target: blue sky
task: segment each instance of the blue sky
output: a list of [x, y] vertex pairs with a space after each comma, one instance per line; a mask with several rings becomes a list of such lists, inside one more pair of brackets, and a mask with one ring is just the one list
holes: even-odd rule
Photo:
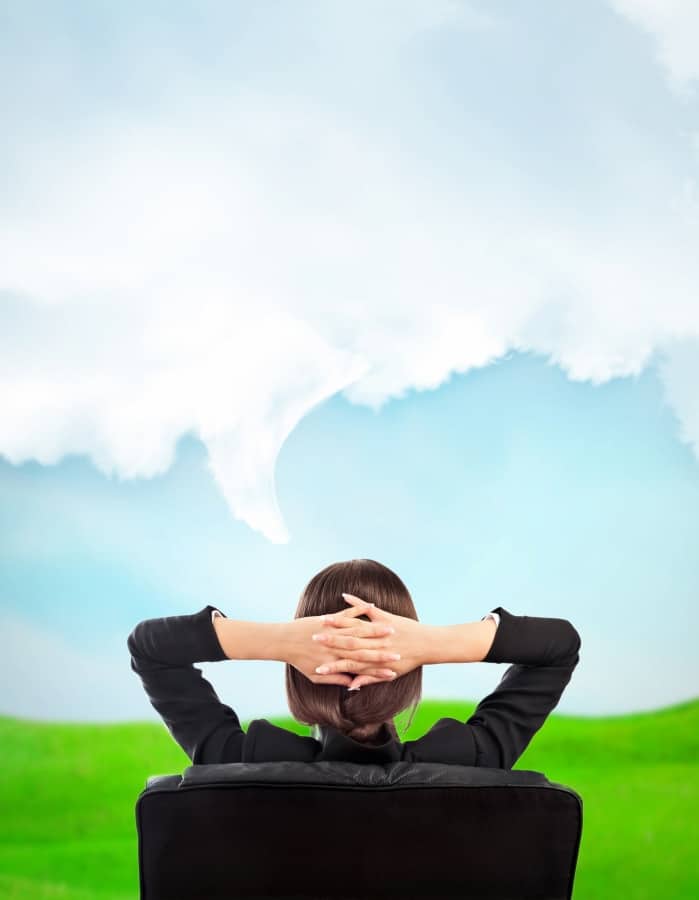
[[[573, 620], [584, 639], [583, 657], [560, 708], [588, 714], [650, 708], [693, 696], [698, 672], [695, 650], [699, 489], [696, 459], [677, 439], [676, 422], [664, 403], [654, 372], [596, 387], [571, 383], [560, 371], [534, 356], [517, 354], [430, 391], [388, 403], [379, 415], [336, 396], [310, 413], [287, 441], [278, 460], [278, 496], [293, 539], [279, 547], [232, 517], [206, 468], [202, 445], [191, 437], [182, 439], [174, 466], [162, 477], [126, 482], [105, 478], [77, 456], [53, 467], [1, 464], [3, 551], [0, 586], [4, 602], [4, 710], [48, 718], [148, 718], [138, 680], [128, 669], [124, 637], [140, 618], [196, 611], [209, 602], [233, 617], [277, 622], [293, 614], [301, 589], [313, 573], [331, 561], [366, 556], [380, 560], [400, 574], [411, 591], [421, 619], [437, 624], [474, 620], [498, 604], [517, 614], [561, 616]], [[285, 711], [282, 665], [268, 661], [203, 665], [221, 695], [246, 717]], [[496, 686], [503, 666], [429, 667], [425, 673], [425, 696], [478, 697]]]
[[[3, 712], [47, 719], [129, 719], [154, 717], [126, 655], [125, 638], [137, 620], [218, 605], [231, 617], [277, 621], [291, 615], [306, 580], [332, 560], [378, 558], [405, 579], [425, 622], [470, 621], [498, 604], [518, 614], [570, 617], [583, 636], [582, 662], [558, 710], [591, 714], [652, 708], [697, 695], [699, 667], [694, 648], [699, 587], [699, 253], [697, 47], [699, 17], [693, 8], [655, 2], [487, 4], [436, 2], [157, 5], [96, 9], [90, 4], [10, 4], [3, 12], [0, 101], [8, 135], [0, 154], [8, 178], [0, 211], [0, 614], [7, 649], [2, 658]], [[220, 695], [245, 718], [286, 712], [280, 663], [204, 664]], [[432, 667], [425, 672], [425, 696], [477, 698], [496, 686], [501, 667]]]

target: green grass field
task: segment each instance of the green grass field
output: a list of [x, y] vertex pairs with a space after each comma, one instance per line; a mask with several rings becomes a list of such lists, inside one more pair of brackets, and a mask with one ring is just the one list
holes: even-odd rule
[[[134, 806], [148, 775], [180, 772], [190, 762], [162, 725], [148, 723], [103, 725], [41, 723], [0, 716], [0, 737], [4, 757], [0, 777], [0, 897], [27, 900], [138, 900], [137, 845]], [[650, 713], [600, 718], [552, 715], [514, 768], [543, 771], [550, 780], [571, 786], [582, 796], [584, 821], [574, 895], [577, 900], [636, 900], [697, 900], [699, 896], [699, 854], [697, 850], [699, 795], [699, 699]], [[417, 737], [442, 715], [467, 719], [476, 705], [472, 703], [423, 701], [405, 740]], [[309, 729], [288, 719], [269, 718], [304, 735]], [[407, 719], [399, 717], [399, 729]]]

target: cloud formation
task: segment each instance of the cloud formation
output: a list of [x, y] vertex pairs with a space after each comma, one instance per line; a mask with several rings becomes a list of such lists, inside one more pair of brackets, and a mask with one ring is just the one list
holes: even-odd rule
[[[12, 462], [56, 463], [67, 454], [86, 454], [101, 472], [121, 478], [152, 477], [170, 467], [178, 438], [193, 433], [205, 444], [212, 472], [233, 514], [276, 543], [290, 540], [274, 489], [275, 462], [286, 437], [310, 410], [336, 393], [375, 409], [413, 389], [435, 389], [453, 374], [489, 364], [512, 348], [542, 352], [574, 379], [598, 384], [657, 362], [680, 425], [678, 436], [699, 451], [699, 353], [697, 152], [691, 134], [661, 135], [663, 109], [653, 121], [632, 122], [617, 97], [583, 92], [586, 60], [561, 75], [560, 95], [580, 110], [577, 153], [567, 164], [556, 156], [556, 110], [549, 110], [541, 145], [526, 148], [506, 139], [517, 118], [495, 86], [488, 110], [476, 107], [466, 73], [444, 69], [445, 82], [435, 86], [420, 65], [421, 53], [440, 59], [440, 41], [492, 42], [494, 59], [510, 39], [525, 43], [527, 23], [481, 14], [474, 4], [417, 4], [397, 32], [390, 27], [398, 8], [387, 4], [374, 28], [355, 99], [366, 100], [365, 120], [353, 110], [347, 81], [359, 65], [350, 43], [361, 40], [360, 20], [348, 8], [312, 21], [319, 60], [338, 59], [327, 75], [337, 100], [289, 86], [283, 75], [253, 79], [170, 52], [159, 57], [157, 80], [146, 81], [158, 101], [141, 107], [129, 96], [90, 98], [66, 44], [38, 35], [47, 54], [41, 70], [26, 70], [28, 99], [48, 105], [53, 77], [64, 87], [65, 127], [10, 109], [18, 124], [3, 153], [12, 180], [0, 216], [0, 453]], [[615, 2], [631, 18], [657, 27], [665, 65], [684, 80], [698, 77], [683, 55], [676, 19], [650, 17], [651, 3]], [[148, 42], [117, 44], [115, 71], [148, 70]], [[384, 107], [385, 118], [371, 118], [373, 94], [407, 108]], [[550, 151], [550, 181], [537, 177], [536, 160]], [[458, 102], [445, 111], [444, 86], [448, 82]], [[185, 28], [177, 37], [182, 51], [191, 39]]]
[[655, 42], [658, 59], [667, 72], [669, 83], [682, 96], [686, 96], [694, 87], [693, 80], [699, 78], [699, 7], [693, 0], [610, 0], [613, 8], [652, 36]]

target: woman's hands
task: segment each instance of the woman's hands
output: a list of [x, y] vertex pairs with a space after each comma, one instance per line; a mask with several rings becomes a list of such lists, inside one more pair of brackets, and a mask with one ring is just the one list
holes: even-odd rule
[[[361, 673], [365, 683], [395, 679], [396, 675], [388, 666], [392, 664], [396, 654], [388, 645], [386, 637], [393, 629], [393, 625], [385, 621], [369, 622], [358, 622], [357, 617], [376, 608], [356, 598], [352, 598], [353, 604], [347, 609], [328, 616], [310, 616], [297, 618], [285, 625], [284, 660], [295, 667], [314, 683], [337, 684], [350, 687], [355, 679], [347, 673]], [[318, 672], [324, 663], [328, 668], [327, 672]], [[322, 640], [315, 640], [313, 635], [322, 635]], [[392, 617], [402, 621], [402, 617]]]
[[[317, 643], [333, 652], [333, 658], [323, 661], [323, 665], [315, 670], [327, 678], [337, 673], [353, 673], [356, 677], [332, 683], [346, 684], [352, 689], [358, 689], [363, 685], [394, 679], [428, 662], [427, 649], [432, 628], [411, 618], [389, 613], [350, 594], [342, 594], [351, 607], [335, 614], [313, 618], [322, 620], [320, 629], [315, 629], [313, 633], [319, 633]], [[377, 667], [377, 660], [387, 658], [376, 655], [394, 650], [398, 655], [398, 659], [386, 662], [395, 676], [385, 674], [386, 665]], [[359, 615], [368, 615], [371, 621], [367, 623], [356, 621]]]

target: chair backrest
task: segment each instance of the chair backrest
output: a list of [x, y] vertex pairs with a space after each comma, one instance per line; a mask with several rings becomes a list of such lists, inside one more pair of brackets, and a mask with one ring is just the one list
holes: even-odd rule
[[141, 900], [223, 900], [263, 898], [278, 900], [363, 900], [459, 898], [570, 900], [582, 829], [582, 799], [573, 789], [550, 781], [541, 772], [423, 763], [361, 764], [333, 761], [236, 763], [188, 766], [181, 775], [151, 775], [136, 802]]

